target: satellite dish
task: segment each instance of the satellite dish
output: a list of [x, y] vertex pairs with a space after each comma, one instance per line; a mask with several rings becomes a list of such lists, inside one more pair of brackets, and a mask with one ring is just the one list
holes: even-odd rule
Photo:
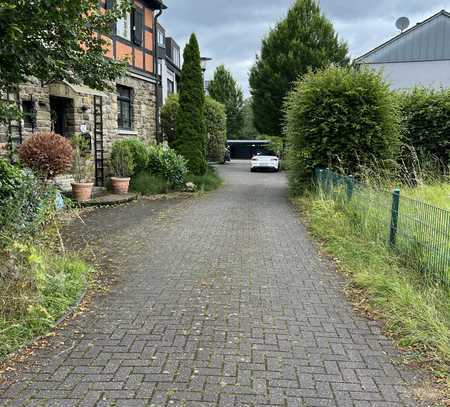
[[409, 19], [406, 17], [400, 17], [396, 22], [396, 27], [403, 32], [405, 30], [409, 27], [410, 23]]

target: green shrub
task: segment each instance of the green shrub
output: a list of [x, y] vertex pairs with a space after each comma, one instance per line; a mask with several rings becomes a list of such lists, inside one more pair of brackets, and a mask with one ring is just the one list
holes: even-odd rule
[[133, 159], [134, 165], [134, 172], [137, 173], [143, 171], [147, 168], [148, 160], [148, 146], [141, 140], [137, 138], [129, 138], [124, 140], [123, 139], [123, 144], [128, 145], [131, 151]]
[[46, 220], [49, 215], [54, 209], [54, 204], [55, 194], [54, 190], [48, 188], [38, 179], [33, 174], [30, 170], [23, 170], [3, 160], [0, 161], [0, 247], [4, 246], [12, 240], [22, 237], [32, 236], [42, 225]]
[[33, 170], [36, 174], [45, 179], [52, 179], [59, 175], [65, 174], [72, 167], [73, 155], [74, 151], [71, 142], [66, 138], [53, 133], [36, 133], [25, 141], [19, 148], [19, 155], [21, 162]]
[[127, 140], [121, 140], [113, 143], [112, 147], [111, 158], [111, 168], [115, 176], [120, 177], [130, 177], [134, 174], [135, 164], [133, 157], [133, 153], [129, 144]]
[[205, 102], [205, 120], [207, 131], [208, 140], [207, 149], [207, 157], [209, 161], [216, 162], [223, 162], [224, 160], [227, 137], [227, 118], [224, 105], [210, 97], [206, 97]]
[[[450, 94], [450, 90], [444, 90], [438, 91], [422, 88], [417, 88], [407, 92], [399, 93], [399, 97], [403, 119], [404, 131], [404, 139], [405, 143], [413, 147], [417, 151], [420, 156], [429, 155], [436, 157], [447, 167], [450, 162]], [[406, 153], [404, 159], [409, 162], [409, 157]]]
[[[226, 133], [227, 119], [224, 106], [220, 103], [210, 97], [206, 97], [204, 115], [208, 138], [207, 151], [207, 157], [209, 161], [219, 162], [223, 162], [224, 159], [227, 137]], [[179, 99], [178, 95], [171, 95], [166, 102], [161, 111], [161, 124], [166, 138], [169, 144], [172, 148], [176, 148], [176, 133], [177, 113], [179, 109]]]
[[400, 134], [399, 111], [396, 99], [380, 74], [364, 69], [358, 70], [351, 68], [331, 67], [315, 73], [309, 73], [295, 85], [286, 102], [286, 122], [285, 131], [290, 147], [289, 157], [290, 177], [290, 186], [294, 192], [300, 192], [311, 179], [314, 169], [320, 167], [340, 168], [349, 174], [355, 174], [360, 165], [370, 165], [375, 160], [386, 160], [396, 157], [400, 143]]
[[157, 175], [153, 174], [147, 171], [137, 173], [133, 176], [130, 185], [130, 189], [135, 192], [141, 193], [143, 195], [147, 195], [164, 194], [168, 192], [170, 188], [166, 179], [161, 175]]
[[176, 122], [179, 109], [179, 98], [177, 94], [171, 94], [167, 99], [161, 109], [161, 128], [166, 140], [168, 141], [170, 147], [175, 148], [176, 136]]
[[155, 145], [149, 147], [148, 152], [149, 156], [147, 169], [151, 174], [163, 176], [171, 188], [176, 189], [181, 187], [184, 185], [186, 176], [188, 171], [187, 168], [187, 161], [180, 155], [176, 153], [176, 151], [163, 145]]

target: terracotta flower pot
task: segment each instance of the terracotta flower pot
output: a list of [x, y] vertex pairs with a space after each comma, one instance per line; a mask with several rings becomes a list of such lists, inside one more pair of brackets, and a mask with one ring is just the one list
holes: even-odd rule
[[122, 195], [128, 193], [130, 181], [130, 178], [122, 177], [111, 177], [111, 180], [113, 193]]
[[89, 201], [92, 197], [93, 183], [72, 183], [72, 194], [74, 199], [78, 202], [84, 202]]

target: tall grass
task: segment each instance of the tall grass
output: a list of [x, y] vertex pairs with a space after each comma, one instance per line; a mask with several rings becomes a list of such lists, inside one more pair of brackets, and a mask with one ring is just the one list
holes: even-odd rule
[[366, 212], [351, 205], [344, 205], [338, 200], [329, 199], [322, 193], [311, 192], [296, 200], [306, 217], [314, 234], [321, 239], [327, 252], [339, 260], [339, 264], [352, 278], [353, 287], [361, 289], [369, 304], [372, 312], [381, 313], [387, 331], [395, 337], [401, 346], [407, 346], [428, 360], [433, 360], [439, 369], [448, 371], [450, 360], [450, 298], [448, 289], [434, 284], [426, 284], [420, 269], [412, 262], [406, 262], [386, 245], [386, 223], [380, 215], [384, 210], [382, 206], [366, 205]]
[[222, 180], [217, 173], [216, 169], [212, 166], [208, 166], [206, 173], [204, 175], [198, 176], [192, 174], [188, 174], [187, 178], [187, 182], [193, 182], [196, 186], [198, 191], [203, 192], [209, 192], [214, 190], [218, 188], [222, 185], [223, 181]]
[[148, 171], [142, 171], [133, 176], [131, 180], [130, 188], [133, 192], [137, 192], [143, 195], [147, 195], [164, 194], [170, 192], [170, 186], [166, 179], [161, 175], [155, 175]]
[[2, 295], [0, 301], [0, 359], [13, 352], [37, 336], [44, 335], [51, 329], [58, 318], [78, 300], [87, 285], [91, 269], [88, 265], [74, 255], [58, 254], [47, 248], [33, 244], [27, 244], [14, 242], [5, 252], [1, 253], [0, 291]]

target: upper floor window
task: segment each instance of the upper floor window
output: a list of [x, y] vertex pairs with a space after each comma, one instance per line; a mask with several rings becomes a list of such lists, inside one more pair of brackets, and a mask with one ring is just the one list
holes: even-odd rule
[[174, 93], [175, 91], [174, 81], [170, 79], [167, 79], [167, 91], [168, 95], [170, 95]]
[[132, 14], [128, 13], [126, 15], [117, 20], [116, 25], [116, 35], [128, 40], [129, 41], [131, 41], [131, 15]]
[[165, 35], [163, 31], [159, 30], [157, 30], [157, 35], [158, 45], [161, 47], [165, 47]]
[[128, 130], [132, 129], [132, 89], [128, 87], [117, 85], [117, 92], [118, 114], [118, 128]]
[[180, 65], [180, 50], [178, 48], [174, 47], [173, 50], [173, 61], [175, 64], [175, 65], [179, 67]]

